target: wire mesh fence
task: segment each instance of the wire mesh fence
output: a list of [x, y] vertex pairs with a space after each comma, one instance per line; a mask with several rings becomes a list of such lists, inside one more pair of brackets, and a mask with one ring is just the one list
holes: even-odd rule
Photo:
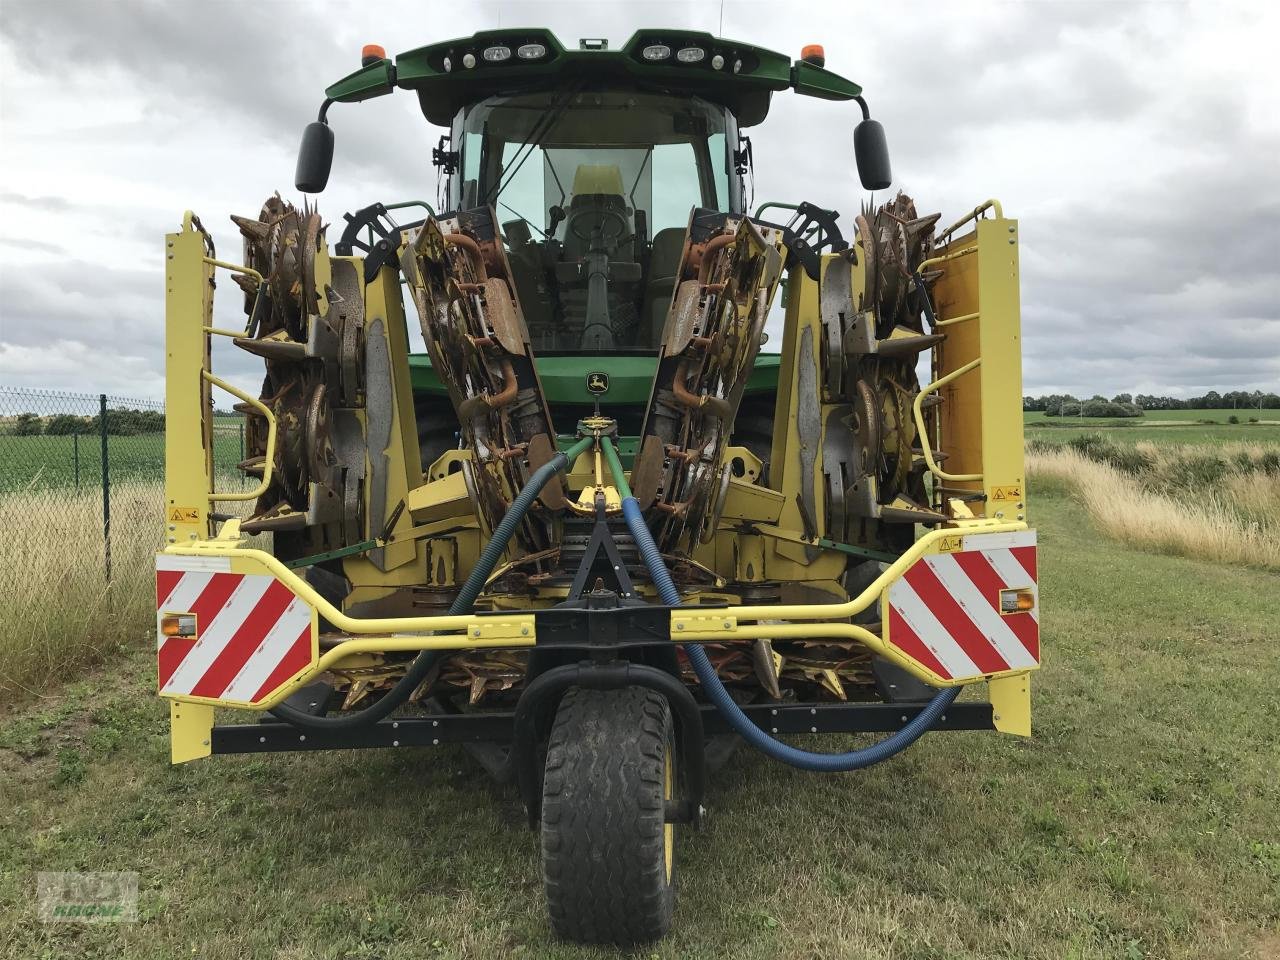
[[[0, 387], [0, 516], [8, 520], [7, 529], [19, 528], [23, 551], [65, 551], [82, 559], [85, 551], [93, 550], [100, 558], [104, 577], [111, 578], [113, 565], [137, 562], [162, 543], [165, 414], [162, 402], [108, 396]], [[237, 414], [214, 415], [213, 454], [218, 489], [243, 485], [244, 479], [236, 466], [244, 457], [243, 421]]]

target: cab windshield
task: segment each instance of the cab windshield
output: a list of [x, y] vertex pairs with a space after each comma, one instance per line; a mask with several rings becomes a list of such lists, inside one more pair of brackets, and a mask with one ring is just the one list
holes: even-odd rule
[[657, 345], [673, 291], [687, 225], [694, 207], [729, 213], [739, 208], [739, 185], [733, 171], [734, 121], [725, 109], [698, 99], [632, 91], [556, 91], [488, 99], [460, 113], [454, 136], [461, 152], [461, 173], [451, 185], [451, 203], [463, 209], [492, 205], [496, 210], [534, 349], [544, 352], [653, 350]]

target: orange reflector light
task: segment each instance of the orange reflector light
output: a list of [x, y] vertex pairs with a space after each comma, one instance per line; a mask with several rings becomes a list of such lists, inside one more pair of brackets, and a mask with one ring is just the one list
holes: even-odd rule
[[386, 52], [384, 47], [378, 44], [365, 44], [362, 49], [361, 59], [364, 66], [386, 59]]
[[194, 637], [196, 633], [196, 617], [191, 614], [166, 614], [161, 619], [161, 632], [164, 637]]
[[821, 67], [825, 66], [825, 56], [824, 47], [820, 44], [808, 44], [802, 47], [801, 56], [802, 60], [816, 66]]
[[1035, 597], [1033, 591], [1027, 587], [1020, 589], [1008, 589], [1000, 591], [1000, 610], [1002, 614], [1010, 614], [1027, 612], [1035, 608]]

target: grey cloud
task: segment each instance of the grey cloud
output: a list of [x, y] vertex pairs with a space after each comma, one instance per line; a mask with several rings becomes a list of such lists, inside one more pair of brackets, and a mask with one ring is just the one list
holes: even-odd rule
[[[864, 83], [874, 114], [886, 124], [900, 182], [925, 211], [942, 209], [947, 220], [994, 192], [1020, 220], [1026, 391], [1116, 392], [1136, 387], [1184, 393], [1241, 386], [1274, 388], [1280, 379], [1279, 275], [1280, 184], [1271, 169], [1280, 144], [1249, 105], [1249, 90], [1274, 86], [1274, 65], [1254, 61], [1250, 83], [1220, 82], [1206, 64], [1237, 51], [1200, 45], [1204, 25], [1233, 17], [1248, 31], [1250, 14], [1185, 5], [1042, 3], [867, 9], [855, 20], [843, 4], [780, 20], [771, 6], [728, 2], [723, 34], [794, 54], [820, 22], [831, 67]], [[44, 189], [11, 187], [0, 199], [28, 217], [50, 214], [50, 234], [7, 226], [0, 261], [0, 340], [23, 347], [28, 364], [50, 330], [91, 347], [88, 355], [147, 365], [153, 385], [161, 382], [159, 259], [114, 264], [112, 273], [62, 265], [53, 284], [23, 276], [35, 258], [44, 266], [53, 251], [22, 247], [21, 237], [65, 245], [81, 260], [92, 257], [67, 223], [92, 225], [95, 243], [118, 237], [121, 250], [151, 250], [176, 219], [172, 196], [196, 208], [217, 234], [220, 252], [233, 257], [239, 245], [226, 213], [252, 213], [270, 185], [288, 188], [297, 133], [313, 114], [324, 86], [353, 69], [360, 39], [381, 40], [393, 51], [513, 21], [509, 4], [434, 8], [428, 23], [416, 5], [57, 3], [9, 0], [0, 31], [19, 71], [42, 78], [50, 98], [71, 98], [59, 71], [106, 77], [141, 103], [141, 119], [26, 135], [47, 137], [50, 148], [105, 148], [145, 173], [136, 196], [86, 197], [73, 182], [62, 197]], [[841, 209], [847, 235], [862, 195], [852, 167], [853, 107], [778, 94], [767, 124], [753, 131], [758, 169], [756, 201], [805, 199]], [[334, 176], [321, 208], [330, 220], [376, 199], [434, 198], [435, 172], [427, 162], [435, 137], [410, 96], [399, 95], [332, 111], [338, 142]], [[706, 4], [612, 5], [522, 4], [519, 20], [548, 24], [570, 45], [578, 36], [604, 35], [619, 43], [637, 26], [665, 21], [715, 31], [718, 10]], [[231, 350], [217, 361], [252, 382], [254, 361]], [[27, 51], [63, 50], [56, 64]], [[62, 377], [66, 364], [49, 360], [49, 378]], [[7, 183], [24, 183], [23, 170], [4, 170]], [[237, 307], [224, 288], [220, 311]], [[5, 138], [24, 135], [5, 120]]]

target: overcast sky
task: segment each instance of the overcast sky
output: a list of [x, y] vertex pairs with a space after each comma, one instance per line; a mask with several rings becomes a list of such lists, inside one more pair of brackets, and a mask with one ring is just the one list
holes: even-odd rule
[[[357, 67], [362, 43], [382, 42], [391, 54], [495, 26], [549, 25], [568, 47], [580, 37], [606, 37], [617, 47], [639, 26], [694, 27], [788, 53], [821, 41], [831, 68], [859, 82], [888, 135], [898, 187], [949, 222], [979, 200], [995, 195], [1020, 222], [1026, 392], [1199, 394], [1209, 389], [1280, 389], [1280, 53], [1280, 19], [1273, 4], [1063, 2], [938, 4], [725, 2], [677, 3], [516, 3], [88, 2], [4, 0], [0, 9], [0, 384], [144, 397], [163, 396], [163, 237], [190, 207], [200, 214], [224, 255], [239, 257], [239, 236], [226, 214], [254, 215], [271, 190], [301, 201], [291, 186], [297, 141], [329, 84]], [[436, 197], [430, 149], [441, 131], [426, 125], [411, 94], [332, 109], [338, 157], [320, 208], [328, 220], [371, 202]], [[865, 199], [852, 170], [852, 134], [857, 107], [778, 94], [767, 122], [754, 130], [757, 200], [813, 201], [851, 215]], [[218, 368], [255, 387], [257, 361], [232, 349], [217, 356]], [[220, 320], [234, 321], [240, 302], [231, 283], [222, 283]]]

